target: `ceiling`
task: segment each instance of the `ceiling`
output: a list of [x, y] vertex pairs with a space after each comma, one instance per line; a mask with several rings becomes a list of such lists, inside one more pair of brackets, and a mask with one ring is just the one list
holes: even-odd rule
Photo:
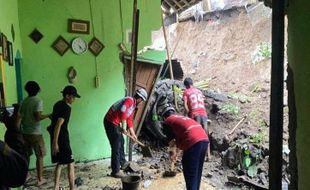
[[202, 0], [162, 0], [162, 6], [167, 12], [171, 10], [171, 8], [174, 12], [178, 12], [179, 13], [190, 7], [195, 4], [201, 1]]

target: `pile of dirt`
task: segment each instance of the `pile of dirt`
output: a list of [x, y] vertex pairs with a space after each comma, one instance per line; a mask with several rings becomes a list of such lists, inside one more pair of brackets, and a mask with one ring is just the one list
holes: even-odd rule
[[[208, 81], [208, 87], [201, 89], [206, 97], [206, 106], [209, 112], [210, 126], [210, 136], [212, 155], [210, 162], [205, 162], [204, 176], [203, 180], [206, 180], [217, 189], [228, 189], [230, 185], [245, 188], [245, 184], [251, 188], [268, 188], [269, 107], [270, 103], [270, 85], [271, 65], [270, 54], [258, 61], [254, 61], [255, 53], [262, 44], [270, 44], [271, 38], [271, 22], [270, 15], [264, 15], [254, 18], [243, 7], [205, 15], [203, 21], [197, 22], [190, 20], [169, 26], [169, 46], [173, 55], [172, 58], [181, 62], [185, 77], [191, 77], [195, 82]], [[174, 81], [164, 80], [157, 83], [154, 96], [152, 97], [145, 125], [147, 140], [161, 139], [164, 135], [161, 129], [160, 109], [162, 105], [167, 103], [173, 105], [177, 102], [179, 113], [183, 113], [181, 92], [184, 87], [181, 81]], [[284, 178], [288, 179], [287, 169], [288, 165], [287, 159], [284, 162]], [[172, 85], [178, 86], [175, 97], [172, 91]], [[287, 143], [288, 134], [284, 131], [284, 144]], [[161, 31], [154, 35], [158, 39], [162, 38]], [[214, 96], [227, 97], [219, 100]], [[288, 153], [286, 152], [283, 157], [287, 158]]]

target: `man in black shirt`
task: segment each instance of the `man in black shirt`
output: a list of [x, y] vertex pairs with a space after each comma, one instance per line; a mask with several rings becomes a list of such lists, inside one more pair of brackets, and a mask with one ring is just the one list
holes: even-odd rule
[[49, 127], [49, 131], [51, 136], [51, 140], [52, 160], [53, 163], [57, 163], [55, 170], [55, 180], [54, 189], [57, 190], [59, 189], [59, 182], [62, 166], [63, 165], [67, 165], [68, 169], [68, 177], [70, 188], [70, 190], [74, 190], [74, 161], [71, 148], [70, 146], [70, 142], [68, 128], [69, 118], [70, 120], [71, 109], [70, 105], [74, 102], [75, 98], [80, 98], [80, 96], [77, 92], [76, 87], [68, 85], [62, 90], [63, 99], [57, 102], [54, 106], [51, 120], [52, 120], [51, 126]]

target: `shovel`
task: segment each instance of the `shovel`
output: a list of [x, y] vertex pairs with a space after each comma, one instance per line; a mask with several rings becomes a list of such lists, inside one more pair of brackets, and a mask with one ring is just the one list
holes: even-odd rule
[[143, 157], [153, 157], [152, 154], [151, 149], [147, 146], [146, 146], [141, 142], [138, 140], [137, 140], [132, 136], [128, 133], [124, 133], [124, 134], [136, 143], [140, 145], [142, 149], [142, 153]]

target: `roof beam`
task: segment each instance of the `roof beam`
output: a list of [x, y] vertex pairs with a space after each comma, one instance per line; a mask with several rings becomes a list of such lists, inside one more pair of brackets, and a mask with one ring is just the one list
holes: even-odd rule
[[186, 4], [184, 5], [190, 6], [188, 2], [185, 0], [180, 0], [184, 3]]
[[176, 0], [172, 0], [174, 3], [175, 4], [180, 8], [182, 8], [184, 7], [180, 5]]
[[164, 0], [164, 2], [170, 6], [170, 8], [172, 8], [176, 13], [177, 11], [177, 10], [168, 0]]

